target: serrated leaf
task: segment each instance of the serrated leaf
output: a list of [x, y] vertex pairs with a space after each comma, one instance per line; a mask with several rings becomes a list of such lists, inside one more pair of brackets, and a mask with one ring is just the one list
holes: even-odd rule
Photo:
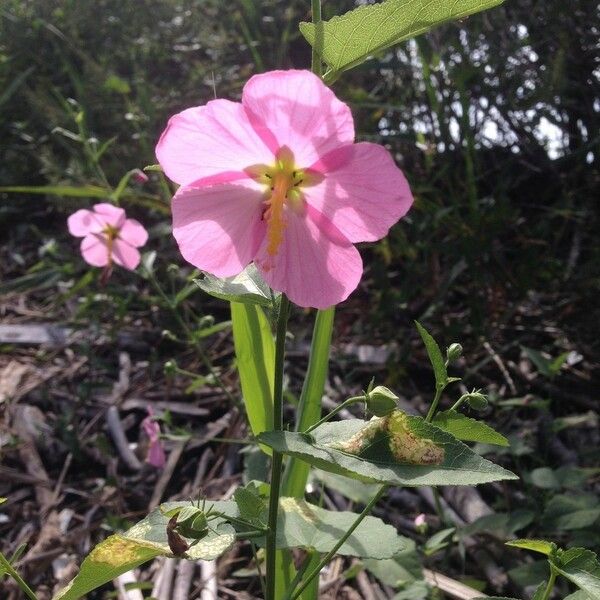
[[600, 600], [600, 564], [595, 553], [589, 550], [582, 548], [569, 548], [571, 549], [559, 552], [553, 563], [558, 572], [573, 583], [582, 590], [593, 600]]
[[432, 423], [441, 429], [450, 433], [459, 440], [465, 441], [478, 442], [503, 446], [509, 446], [509, 442], [505, 437], [483, 422], [476, 420], [456, 411], [450, 410], [436, 413]]
[[267, 506], [265, 500], [261, 497], [256, 489], [251, 487], [237, 488], [234, 494], [234, 499], [238, 507], [238, 510], [241, 518], [249, 522], [258, 526], [264, 526], [266, 523], [263, 517]]
[[444, 359], [440, 349], [436, 341], [419, 322], [415, 321], [416, 326], [425, 345], [428, 356], [433, 367], [437, 389], [442, 389], [448, 384], [448, 377]]
[[304, 22], [300, 23], [300, 31], [311, 46], [316, 46], [323, 59], [335, 73], [360, 64], [374, 54], [386, 49], [403, 40], [419, 35], [448, 20], [461, 18], [500, 4], [502, 0], [387, 0], [383, 2], [361, 6], [344, 14], [318, 24]]
[[534, 551], [548, 556], [556, 550], [556, 545], [548, 540], [525, 539], [518, 539], [512, 541], [506, 542], [506, 545], [513, 547]]
[[202, 279], [194, 279], [194, 282], [205, 292], [217, 298], [234, 302], [256, 304], [265, 307], [271, 308], [273, 304], [273, 296], [270, 288], [263, 280], [254, 264], [250, 264], [245, 270], [233, 277], [223, 278], [219, 278], [207, 273], [206, 273]]
[[369, 423], [358, 419], [323, 424], [312, 432], [309, 436], [299, 433], [274, 431], [265, 432], [258, 436], [260, 442], [278, 451], [301, 459], [323, 470], [370, 482], [378, 482], [406, 486], [474, 485], [498, 480], [517, 479], [516, 475], [480, 457], [467, 446], [452, 436], [418, 417], [408, 416], [407, 421], [412, 431], [420, 437], [428, 439], [444, 449], [444, 460], [440, 465], [399, 464], [392, 456], [373, 448], [369, 449], [369, 457], [377, 451], [379, 455], [376, 461], [337, 450], [332, 445], [347, 441]]

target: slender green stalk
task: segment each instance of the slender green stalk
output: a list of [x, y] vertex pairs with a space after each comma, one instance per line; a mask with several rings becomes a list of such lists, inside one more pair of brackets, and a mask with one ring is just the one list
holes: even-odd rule
[[432, 419], [437, 409], [442, 392], [442, 388], [436, 388], [435, 396], [425, 419], [426, 422], [430, 422]]
[[[271, 480], [269, 502], [268, 529], [266, 537], [266, 600], [276, 600], [275, 595], [276, 549], [277, 518], [278, 514], [281, 477], [283, 458], [281, 453], [273, 450], [272, 455]], [[276, 333], [274, 383], [273, 398], [274, 402], [273, 411], [273, 431], [281, 431], [283, 427], [283, 376], [285, 341], [290, 305], [288, 298], [282, 294]]]
[[550, 578], [545, 589], [541, 600], [549, 600], [554, 587], [555, 582], [557, 575], [557, 573], [551, 563], [550, 565]]
[[0, 551], [0, 570], [4, 571], [13, 578], [23, 592], [32, 600], [38, 600], [35, 594], [28, 585], [21, 577], [18, 572], [14, 569], [10, 563]]
[[318, 421], [305, 430], [303, 433], [307, 434], [329, 420], [338, 413], [352, 404], [365, 401], [365, 395], [361, 396], [357, 396], [347, 399]]
[[319, 563], [309, 574], [295, 591], [290, 591], [285, 600], [296, 600], [302, 593], [314, 578], [318, 576], [320, 572], [334, 556], [340, 548], [365, 518], [370, 512], [374, 505], [378, 502], [385, 492], [388, 484], [384, 484], [366, 506], [351, 526], [338, 541], [335, 545], [323, 558]]
[[311, 0], [312, 21], [315, 25], [315, 42], [312, 47], [311, 60], [311, 71], [320, 77], [322, 74], [322, 62], [321, 57], [323, 42], [323, 35], [321, 11], [321, 0]]
[[260, 562], [259, 561], [256, 546], [251, 540], [250, 544], [252, 549], [253, 556], [257, 571], [263, 596], [266, 597], [266, 593], [265, 580], [261, 570]]
[[214, 380], [226, 395], [230, 402], [235, 404], [236, 400], [216, 372], [201, 343], [196, 338], [190, 327], [182, 317], [171, 299], [167, 295], [150, 269], [145, 269], [146, 275], [159, 295], [168, 306], [177, 322], [188, 338], [192, 341], [201, 360]]
[[467, 397], [467, 395], [463, 395], [451, 406], [450, 411], [457, 411], [460, 406], [466, 401]]

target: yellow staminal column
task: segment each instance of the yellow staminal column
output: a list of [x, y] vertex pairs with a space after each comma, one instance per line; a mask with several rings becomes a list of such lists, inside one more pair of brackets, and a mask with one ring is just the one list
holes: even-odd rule
[[289, 190], [293, 185], [293, 180], [286, 172], [280, 172], [273, 176], [273, 184], [271, 196], [266, 201], [267, 208], [263, 216], [267, 222], [267, 252], [272, 258], [276, 255], [283, 240], [286, 224], [285, 208], [286, 198]]

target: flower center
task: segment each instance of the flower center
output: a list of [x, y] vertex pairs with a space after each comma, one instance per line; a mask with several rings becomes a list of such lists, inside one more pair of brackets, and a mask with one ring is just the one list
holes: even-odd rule
[[112, 263], [113, 245], [114, 240], [118, 238], [119, 234], [119, 229], [107, 224], [101, 232], [106, 236], [106, 241], [108, 253], [108, 257], [109, 265], [113, 264]]
[[268, 196], [264, 203], [263, 219], [267, 222], [267, 254], [273, 258], [277, 253], [284, 238], [284, 233], [287, 226], [287, 219], [286, 212], [290, 209], [297, 213], [301, 213], [304, 203], [300, 189], [305, 173], [295, 167], [293, 154], [286, 148], [282, 148], [278, 153], [276, 163], [271, 167], [266, 167], [259, 176], [259, 180], [268, 185]]
[[[303, 195], [302, 188], [316, 184], [322, 180], [321, 174], [305, 169], [299, 169], [295, 164], [294, 156], [290, 149], [284, 146], [277, 153], [275, 164], [269, 166], [264, 164], [254, 165], [245, 169], [248, 175], [266, 186], [266, 192], [262, 217], [267, 225], [267, 245], [266, 249], [268, 256], [272, 258], [276, 256], [283, 241], [285, 232], [288, 222], [288, 215], [290, 210], [299, 215], [303, 214], [305, 202]], [[273, 261], [269, 259], [268, 264], [261, 265], [267, 270], [273, 266]]]

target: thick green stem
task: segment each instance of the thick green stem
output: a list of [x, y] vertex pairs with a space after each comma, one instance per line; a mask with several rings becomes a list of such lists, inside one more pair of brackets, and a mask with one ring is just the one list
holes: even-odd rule
[[318, 576], [320, 572], [336, 554], [339, 549], [356, 529], [370, 512], [374, 505], [378, 502], [385, 492], [387, 488], [387, 484], [383, 484], [377, 493], [366, 506], [351, 526], [338, 541], [335, 545], [323, 558], [319, 563], [302, 582], [297, 589], [287, 596], [285, 600], [296, 600], [302, 593], [314, 578]]
[[365, 396], [356, 396], [350, 398], [346, 400], [335, 408], [329, 413], [305, 430], [303, 433], [308, 434], [322, 424], [329, 420], [339, 412], [352, 404], [365, 401]]
[[38, 600], [35, 594], [28, 585], [21, 577], [18, 573], [12, 566], [2, 553], [0, 553], [0, 571], [4, 571], [13, 578], [20, 588], [25, 594], [28, 597], [32, 600]]
[[311, 71], [320, 77], [322, 74], [322, 61], [321, 57], [323, 44], [323, 33], [321, 11], [321, 0], [311, 0], [312, 21], [315, 25], [315, 39], [312, 47], [311, 60]]
[[441, 395], [443, 388], [437, 387], [433, 401], [426, 416], [425, 421], [430, 422], [435, 414]]
[[[272, 455], [271, 482], [269, 504], [268, 527], [266, 539], [266, 600], [275, 600], [276, 543], [277, 523], [283, 455], [273, 449]], [[273, 431], [283, 431], [283, 375], [285, 342], [290, 303], [286, 296], [282, 294], [276, 334], [275, 355], [274, 387], [273, 396], [274, 401], [273, 412]]]
[[549, 600], [554, 587], [555, 582], [557, 575], [557, 573], [551, 563], [550, 568], [550, 578], [545, 589], [541, 600]]

